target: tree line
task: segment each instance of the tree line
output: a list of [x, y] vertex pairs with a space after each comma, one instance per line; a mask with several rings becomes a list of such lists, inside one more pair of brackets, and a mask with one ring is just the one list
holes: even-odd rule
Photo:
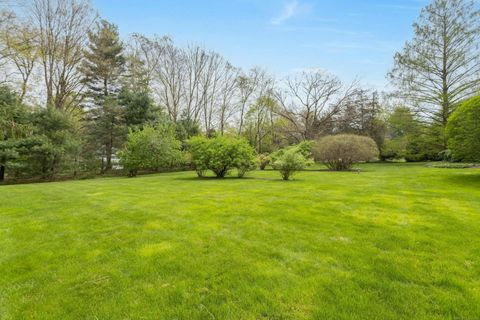
[[436, 160], [444, 157], [448, 149], [446, 130], [448, 119], [462, 101], [477, 94], [480, 83], [479, 25], [478, 12], [473, 2], [461, 0], [436, 0], [424, 9], [414, 26], [415, 36], [394, 58], [394, 66], [388, 75], [397, 91], [386, 94], [363, 88], [359, 82], [347, 83], [327, 72], [318, 70], [301, 72], [284, 79], [277, 79], [259, 66], [246, 71], [236, 67], [220, 54], [197, 45], [178, 47], [170, 37], [133, 34], [123, 40], [115, 24], [98, 17], [88, 0], [29, 0], [22, 6], [13, 8], [3, 7], [0, 19], [0, 69], [3, 83], [0, 92], [0, 178], [22, 179], [106, 173], [121, 166], [117, 160], [129, 140], [138, 142], [138, 136], [156, 136], [155, 130], [178, 141], [180, 151], [187, 149], [187, 140], [194, 136], [236, 136], [245, 138], [258, 154], [272, 153], [282, 148], [328, 135], [353, 134], [371, 137], [375, 141], [383, 159], [405, 158], [411, 161]]

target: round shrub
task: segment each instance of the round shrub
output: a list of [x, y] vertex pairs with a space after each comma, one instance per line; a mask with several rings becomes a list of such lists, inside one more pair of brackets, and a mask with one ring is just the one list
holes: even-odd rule
[[281, 155], [277, 158], [273, 164], [273, 168], [279, 171], [281, 175], [283, 180], [289, 180], [289, 178], [297, 172], [302, 170], [311, 162], [305, 158], [296, 148], [291, 148], [281, 153]]
[[451, 156], [454, 161], [469, 162], [480, 162], [480, 96], [468, 100], [458, 107], [449, 119], [446, 130], [449, 139], [448, 142], [449, 148], [452, 152]]
[[342, 135], [327, 136], [322, 138], [314, 144], [312, 150], [315, 161], [325, 164], [330, 170], [341, 171], [348, 170], [352, 167], [354, 163], [374, 160], [379, 156], [379, 150], [374, 140], [368, 137], [355, 135], [342, 134]]
[[191, 138], [188, 142], [188, 147], [191, 154], [192, 163], [199, 177], [203, 176], [206, 170], [212, 170], [218, 178], [223, 178], [233, 169], [237, 169], [239, 177], [243, 177], [246, 172], [255, 169], [256, 165], [254, 151], [247, 141], [241, 139], [222, 136], [208, 139], [208, 138], [198, 136]]

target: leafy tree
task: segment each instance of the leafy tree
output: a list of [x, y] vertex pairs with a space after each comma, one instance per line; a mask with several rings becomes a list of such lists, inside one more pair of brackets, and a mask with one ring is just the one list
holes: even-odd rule
[[[409, 100], [419, 111], [436, 124], [445, 129], [449, 117], [458, 103], [477, 92], [480, 84], [480, 59], [478, 59], [479, 51], [480, 21], [479, 16], [480, 12], [476, 9], [474, 1], [466, 0], [435, 0], [422, 11], [419, 20], [413, 25], [415, 35], [412, 41], [407, 42], [403, 50], [395, 55], [395, 65], [389, 75], [393, 83], [400, 90], [400, 95]], [[443, 149], [447, 148], [447, 140], [445, 134], [441, 132], [443, 140]]]
[[421, 127], [421, 123], [416, 119], [410, 108], [402, 106], [397, 106], [387, 118], [387, 130], [385, 143], [381, 150], [381, 157], [384, 159], [401, 159], [406, 157], [407, 147], [410, 140], [412, 140], [419, 135]]
[[164, 124], [156, 127], [146, 126], [142, 129], [132, 130], [131, 128], [124, 148], [119, 153], [121, 163], [128, 171], [130, 176], [135, 176], [138, 170], [157, 170], [161, 168], [170, 168], [180, 163], [182, 155], [180, 149], [182, 144], [176, 139], [174, 127], [170, 124]]
[[357, 162], [374, 160], [378, 157], [379, 153], [376, 143], [371, 138], [363, 136], [351, 135], [341, 134], [343, 135], [327, 136], [322, 138], [316, 142], [313, 148], [313, 152], [315, 160], [323, 163], [331, 170], [339, 171], [348, 170]]
[[447, 127], [447, 132], [449, 139], [449, 147], [452, 152], [453, 160], [467, 162], [480, 162], [480, 97], [477, 96], [463, 103], [452, 115], [449, 120]]
[[246, 172], [255, 168], [255, 159], [254, 152], [250, 145], [243, 139], [221, 136], [209, 139], [204, 137], [197, 136], [192, 138], [188, 142], [189, 150], [192, 158], [192, 162], [199, 177], [203, 176], [206, 170], [212, 170], [218, 178], [223, 178], [233, 169], [237, 169], [241, 178]]
[[272, 165], [274, 169], [279, 171], [281, 175], [283, 180], [288, 180], [297, 172], [302, 170], [311, 163], [306, 159], [304, 155], [294, 148], [290, 148], [281, 153], [281, 154], [275, 161]]

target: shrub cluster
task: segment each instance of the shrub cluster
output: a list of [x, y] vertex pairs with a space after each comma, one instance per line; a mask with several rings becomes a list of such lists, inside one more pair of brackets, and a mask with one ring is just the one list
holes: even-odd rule
[[233, 169], [237, 169], [238, 177], [243, 177], [247, 171], [255, 170], [256, 164], [254, 151], [247, 141], [241, 139], [222, 136], [211, 138], [207, 138], [198, 136], [191, 138], [188, 142], [188, 146], [191, 156], [192, 163], [199, 177], [204, 176], [206, 170], [211, 170], [219, 178], [223, 178]]
[[331, 170], [339, 171], [348, 170], [352, 167], [354, 163], [374, 160], [378, 157], [379, 151], [375, 142], [369, 137], [354, 135], [343, 135], [327, 136], [322, 138], [315, 143], [312, 149], [312, 151], [315, 161], [323, 163]]
[[128, 135], [126, 144], [123, 149], [119, 152], [120, 162], [128, 172], [130, 176], [135, 176], [139, 170], [157, 170], [161, 168], [170, 168], [180, 163], [182, 158], [181, 146], [181, 142], [176, 139], [175, 134], [175, 130], [172, 126], [166, 125], [155, 127], [147, 126], [140, 130], [131, 130]]

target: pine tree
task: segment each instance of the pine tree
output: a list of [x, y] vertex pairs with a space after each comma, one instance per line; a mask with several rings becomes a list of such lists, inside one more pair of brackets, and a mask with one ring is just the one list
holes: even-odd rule
[[[117, 100], [121, 87], [121, 77], [124, 70], [125, 60], [123, 53], [123, 45], [119, 37], [118, 28], [114, 25], [102, 19], [97, 25], [96, 30], [89, 33], [89, 40], [88, 49], [85, 53], [85, 59], [82, 69], [85, 76], [84, 81], [88, 89], [87, 93], [90, 117], [91, 131], [93, 140], [102, 144], [101, 148], [102, 162], [102, 172], [112, 169], [112, 157], [116, 148], [120, 147], [125, 135], [126, 130], [122, 115], [123, 111]], [[105, 156], [105, 165], [103, 160]]]

